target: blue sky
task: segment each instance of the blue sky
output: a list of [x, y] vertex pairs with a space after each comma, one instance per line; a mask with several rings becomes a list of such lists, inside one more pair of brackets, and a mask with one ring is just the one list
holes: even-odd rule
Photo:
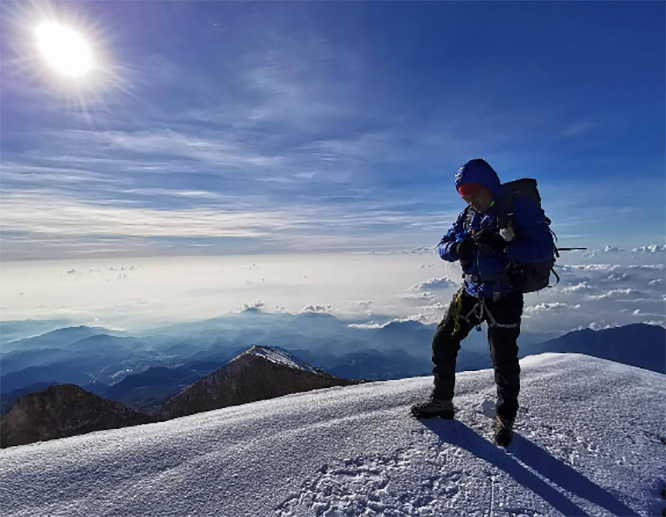
[[[452, 184], [456, 169], [470, 158], [486, 158], [505, 181], [529, 175], [538, 178], [545, 206], [562, 245], [599, 247], [605, 244], [626, 247], [665, 242], [665, 5], [660, 2], [128, 2], [3, 3], [1, 47], [2, 255], [4, 260], [64, 257], [267, 253], [398, 249], [436, 244], [463, 205]], [[77, 27], [91, 42], [97, 66], [80, 82], [58, 78], [38, 56], [32, 42], [34, 26], [47, 17]]]

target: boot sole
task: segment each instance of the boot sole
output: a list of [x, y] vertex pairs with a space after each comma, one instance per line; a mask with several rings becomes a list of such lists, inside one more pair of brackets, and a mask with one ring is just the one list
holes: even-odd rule
[[513, 437], [513, 433], [511, 433], [508, 437], [502, 436], [503, 437], [497, 436], [495, 437], [495, 441], [496, 445], [502, 448], [507, 448], [510, 444], [512, 441]]

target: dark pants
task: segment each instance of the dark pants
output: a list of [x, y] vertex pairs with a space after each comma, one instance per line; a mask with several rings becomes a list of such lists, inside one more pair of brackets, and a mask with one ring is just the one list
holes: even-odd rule
[[[452, 400], [454, 393], [456, 360], [461, 341], [467, 336], [473, 327], [481, 321], [491, 321], [487, 314], [481, 314], [480, 321], [477, 313], [469, 315], [467, 322], [464, 318], [479, 300], [469, 295], [461, 286], [462, 291], [460, 308], [456, 308], [456, 293], [444, 318], [438, 326], [433, 338], [432, 347], [433, 352], [434, 396], [439, 399]], [[520, 369], [518, 355], [517, 339], [520, 333], [520, 327], [505, 328], [488, 323], [488, 336], [498, 395], [496, 408], [497, 414], [503, 417], [514, 419], [518, 409], [518, 397], [520, 385]], [[519, 292], [509, 294], [499, 300], [485, 299], [485, 305], [498, 324], [519, 324], [523, 306], [523, 295]], [[454, 332], [456, 318], [459, 323], [459, 329]]]

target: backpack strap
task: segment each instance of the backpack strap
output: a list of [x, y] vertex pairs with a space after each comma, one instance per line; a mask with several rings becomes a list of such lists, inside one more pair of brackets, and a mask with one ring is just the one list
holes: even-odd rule
[[463, 211], [463, 231], [469, 233], [469, 232], [471, 228], [471, 221], [474, 215], [474, 211], [472, 210], [470, 205], [467, 205]]
[[505, 199], [499, 209], [497, 217], [497, 223], [498, 231], [503, 229], [510, 228], [515, 232], [514, 227], [514, 211], [515, 201], [518, 195], [516, 192], [511, 192], [507, 199]]

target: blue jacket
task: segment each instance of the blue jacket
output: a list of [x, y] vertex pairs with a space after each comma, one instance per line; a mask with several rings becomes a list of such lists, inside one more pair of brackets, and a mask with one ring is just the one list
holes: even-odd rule
[[[496, 253], [484, 246], [479, 247], [472, 259], [460, 261], [464, 274], [480, 277], [499, 277], [509, 266], [545, 261], [552, 257], [554, 246], [553, 238], [542, 211], [536, 204], [525, 198], [519, 197], [514, 200], [513, 228], [516, 234], [503, 253]], [[440, 258], [452, 262], [459, 259], [454, 246], [458, 235], [464, 231], [467, 211], [472, 213], [469, 228], [473, 233], [485, 229], [499, 231], [497, 219], [499, 213], [506, 204], [508, 193], [501, 183], [495, 171], [483, 160], [473, 160], [460, 168], [456, 176], [456, 188], [465, 183], [475, 183], [483, 186], [493, 193], [493, 205], [483, 213], [477, 212], [470, 206], [459, 215], [456, 221], [442, 238], [438, 247]], [[471, 296], [491, 297], [496, 290], [502, 295], [516, 290], [497, 280], [481, 282], [465, 276], [464, 284], [466, 290]]]

